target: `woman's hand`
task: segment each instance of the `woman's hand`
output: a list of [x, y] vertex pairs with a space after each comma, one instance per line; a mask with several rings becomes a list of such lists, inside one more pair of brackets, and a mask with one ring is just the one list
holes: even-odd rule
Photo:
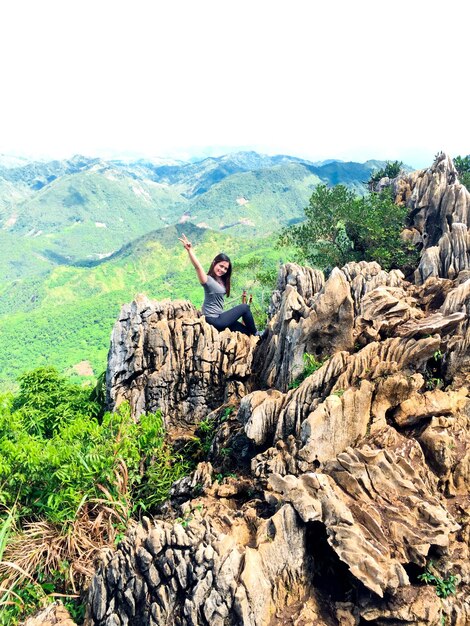
[[188, 254], [190, 260], [195, 269], [200, 283], [203, 285], [207, 282], [207, 275], [201, 265], [197, 258], [191, 243], [183, 233], [182, 238], [177, 238], [183, 245]]
[[179, 241], [181, 241], [184, 247], [188, 252], [191, 247], [192, 249], [192, 245], [184, 234], [183, 234], [181, 238], [178, 238]]

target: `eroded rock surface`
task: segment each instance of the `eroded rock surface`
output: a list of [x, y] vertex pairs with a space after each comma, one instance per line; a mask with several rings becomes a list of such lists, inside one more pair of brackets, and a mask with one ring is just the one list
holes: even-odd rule
[[416, 282], [422, 283], [431, 276], [455, 279], [461, 271], [470, 270], [470, 236], [468, 230], [470, 211], [470, 192], [459, 182], [457, 172], [451, 159], [446, 154], [439, 154], [431, 168], [412, 173], [393, 182], [396, 194], [409, 207], [412, 227], [417, 236], [414, 240], [421, 244], [424, 250], [416, 274]]
[[[216, 427], [208, 459], [173, 487], [172, 497], [155, 518], [146, 520], [129, 533], [115, 553], [104, 557], [90, 586], [87, 626], [159, 625], [354, 626], [463, 626], [470, 623], [470, 324], [470, 272], [467, 235], [469, 193], [459, 184], [451, 160], [440, 154], [431, 168], [382, 183], [392, 185], [398, 199], [411, 208], [407, 236], [424, 249], [414, 285], [399, 271], [384, 272], [376, 263], [351, 263], [333, 270], [326, 281], [320, 272], [290, 263], [283, 266], [271, 304], [267, 335], [260, 341], [209, 327], [189, 303], [155, 303], [142, 299], [124, 309], [115, 328], [108, 375], [111, 404], [129, 398], [135, 412], [163, 409], [170, 432], [193, 427], [212, 410]], [[444, 586], [453, 579], [456, 589], [443, 598], [419, 577], [431, 571]], [[316, 370], [304, 377], [305, 353], [315, 364]], [[228, 399], [231, 403], [230, 418], [218, 419]]]
[[54, 602], [35, 615], [29, 618], [24, 622], [24, 626], [74, 626], [74, 623], [65, 607], [59, 602]]
[[161, 408], [165, 420], [171, 415], [171, 427], [184, 427], [199, 421], [211, 411], [225, 402], [242, 397], [246, 392], [246, 382], [251, 373], [253, 349], [259, 339], [228, 331], [219, 332], [199, 315], [191, 303], [183, 301], [172, 302], [168, 301], [156, 302], [142, 296], [129, 305], [125, 305], [113, 330], [107, 372], [108, 404], [112, 410], [126, 399], [130, 404], [133, 414], [137, 417], [144, 412], [154, 412]]
[[[259, 518], [254, 508], [244, 507], [234, 519], [230, 508], [221, 502], [207, 512], [202, 498], [183, 514], [184, 518], [174, 524], [161, 521], [153, 523], [147, 521], [126, 539], [119, 552], [109, 558], [91, 584], [89, 609], [94, 624], [141, 624], [158, 625], [171, 623], [224, 625], [228, 622], [255, 626], [269, 623], [279, 606], [289, 606], [300, 602], [308, 594], [314, 602], [315, 594], [309, 582], [313, 568], [313, 558], [306, 555], [308, 548], [307, 526], [300, 523], [293, 507], [285, 504], [267, 520]], [[319, 624], [331, 625], [335, 622], [319, 620]]]

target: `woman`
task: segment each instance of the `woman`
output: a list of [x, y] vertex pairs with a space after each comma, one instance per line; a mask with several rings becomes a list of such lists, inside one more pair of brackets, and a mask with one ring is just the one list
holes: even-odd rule
[[[179, 239], [188, 253], [190, 260], [196, 271], [199, 281], [203, 287], [205, 292], [202, 310], [207, 322], [220, 331], [228, 328], [232, 331], [237, 331], [247, 335], [258, 335], [250, 308], [247, 304], [241, 304], [227, 311], [223, 311], [224, 295], [230, 296], [230, 282], [232, 267], [229, 257], [224, 254], [217, 255], [212, 262], [207, 275], [195, 254], [191, 244], [184, 234]], [[244, 324], [238, 321], [241, 316]]]

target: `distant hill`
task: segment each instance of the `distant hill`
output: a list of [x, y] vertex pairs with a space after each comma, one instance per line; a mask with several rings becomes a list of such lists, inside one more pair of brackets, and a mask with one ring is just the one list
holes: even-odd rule
[[285, 155], [269, 156], [250, 151], [248, 152], [239, 152], [218, 157], [209, 157], [197, 162], [159, 165], [141, 160], [134, 164], [125, 164], [118, 161], [112, 162], [117, 165], [126, 167], [137, 174], [145, 174], [154, 181], [174, 185], [180, 185], [184, 190], [184, 195], [189, 198], [203, 194], [209, 190], [213, 185], [234, 174], [245, 172], [271, 168], [277, 165], [293, 163], [310, 163], [298, 158]]
[[78, 155], [69, 160], [27, 163], [21, 167], [0, 168], [0, 225], [2, 232], [11, 236], [11, 246], [30, 256], [26, 262], [12, 265], [5, 251], [0, 253], [0, 269], [5, 277], [20, 277], [23, 267], [28, 274], [33, 268], [35, 259], [48, 260], [55, 264], [87, 263], [113, 254], [129, 241], [159, 227], [189, 220], [202, 226], [220, 230], [231, 229], [240, 236], [267, 235], [285, 225], [299, 220], [314, 188], [320, 182], [335, 184], [340, 181], [360, 192], [364, 192], [363, 182], [378, 165], [374, 162], [362, 164], [333, 161], [317, 166], [308, 161], [286, 155], [268, 156], [250, 152], [239, 152], [221, 157], [210, 157], [195, 163], [164, 163], [144, 160], [108, 162]]
[[249, 151], [210, 158], [191, 163], [145, 159], [108, 161], [78, 155], [65, 161], [0, 163], [0, 381], [11, 380], [27, 368], [51, 363], [67, 372], [82, 360], [89, 360], [96, 374], [104, 367], [111, 328], [121, 305], [140, 291], [156, 298], [190, 298], [199, 306], [203, 294], [178, 238], [183, 232], [194, 241], [203, 264], [207, 265], [216, 253], [223, 250], [235, 260], [234, 294], [246, 287], [264, 299], [263, 288], [253, 279], [258, 270], [273, 269], [279, 262], [288, 260], [288, 252], [275, 249], [276, 233], [281, 227], [300, 221], [313, 189], [321, 182], [329, 184], [343, 183], [360, 193], [365, 193], [364, 181], [384, 163], [371, 161], [364, 164], [329, 161], [318, 164], [286, 155], [268, 156]]
[[16, 219], [9, 229], [13, 234], [36, 238], [43, 246], [43, 250], [61, 254], [65, 258], [99, 257], [113, 252], [127, 241], [139, 235], [177, 220], [184, 211], [184, 200], [176, 189], [146, 180], [138, 180], [127, 175], [124, 171], [102, 164], [96, 164], [92, 167], [72, 174], [65, 174], [44, 186], [32, 196], [16, 206]]
[[192, 199], [185, 214], [192, 221], [201, 226], [224, 230], [228, 228], [235, 229], [237, 233], [245, 232], [265, 235], [300, 219], [315, 186], [321, 182], [320, 178], [314, 174], [302, 163], [282, 163], [284, 164], [231, 175], [216, 183], [204, 194]]

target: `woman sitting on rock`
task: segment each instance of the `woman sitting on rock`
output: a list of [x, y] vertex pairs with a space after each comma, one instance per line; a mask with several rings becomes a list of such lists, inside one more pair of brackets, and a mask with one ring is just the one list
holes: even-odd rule
[[[249, 306], [244, 303], [224, 312], [224, 295], [230, 296], [230, 281], [232, 270], [231, 262], [228, 256], [224, 254], [217, 255], [213, 260], [207, 275], [195, 254], [192, 245], [184, 234], [179, 239], [188, 253], [191, 262], [195, 269], [199, 280], [205, 291], [202, 312], [207, 322], [220, 331], [228, 328], [232, 331], [237, 331], [247, 335], [258, 335], [254, 320]], [[237, 321], [241, 317], [244, 323]]]

